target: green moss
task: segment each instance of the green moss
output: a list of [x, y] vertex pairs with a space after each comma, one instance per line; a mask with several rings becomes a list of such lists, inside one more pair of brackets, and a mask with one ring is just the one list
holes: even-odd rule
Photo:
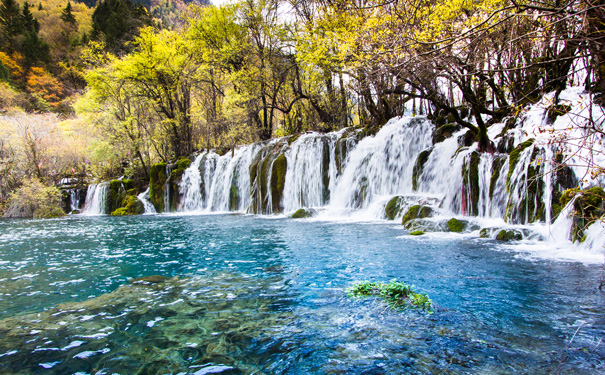
[[106, 204], [106, 208], [105, 212], [111, 212], [120, 207], [123, 199], [126, 194], [124, 189], [122, 185], [122, 181], [117, 179], [109, 181], [109, 186], [107, 196]]
[[466, 227], [466, 223], [455, 218], [451, 218], [453, 219], [448, 220], [447, 224], [449, 231], [459, 233], [464, 231]]
[[391, 309], [402, 309], [411, 308], [424, 310], [428, 312], [432, 312], [432, 302], [426, 293], [416, 293], [413, 289], [413, 287], [403, 283], [393, 280], [387, 284], [386, 283], [368, 282], [361, 282], [356, 284], [347, 290], [348, 294], [353, 297], [363, 297], [376, 296], [384, 300]]
[[413, 168], [412, 181], [412, 185], [413, 191], [417, 191], [418, 187], [418, 181], [421, 176], [423, 172], [424, 167], [433, 149], [429, 149], [421, 152], [418, 156], [415, 164]]
[[144, 213], [144, 205], [136, 196], [132, 195], [128, 195], [123, 199], [122, 206], [111, 212], [112, 216], [137, 215]]
[[446, 124], [438, 127], [434, 130], [432, 140], [433, 138], [433, 144], [436, 144], [442, 142], [446, 139], [452, 136], [456, 131], [460, 130], [460, 126], [455, 124]]
[[489, 238], [490, 232], [489, 228], [484, 228], [480, 230], [479, 238]]
[[122, 182], [122, 184], [125, 190], [127, 191], [136, 189], [134, 181], [131, 179], [123, 179]]
[[509, 242], [515, 240], [521, 240], [523, 237], [522, 233], [519, 232], [515, 230], [506, 230], [502, 229], [504, 230], [500, 230], [496, 236], [496, 240], [500, 241]]
[[415, 206], [411, 206], [403, 217], [402, 220], [402, 224], [404, 225], [410, 221], [417, 218], [420, 210], [422, 206], [420, 205], [413, 205]]
[[409, 233], [409, 235], [415, 236], [424, 235], [425, 233], [421, 230], [414, 230]]
[[300, 136], [300, 134], [296, 134], [291, 136], [290, 136], [287, 141], [288, 141], [288, 145], [290, 145], [296, 141]]
[[305, 209], [301, 208], [302, 209], [298, 209], [295, 213], [291, 215], [291, 218], [296, 219], [304, 218], [308, 218], [312, 216], [310, 211], [309, 211]]
[[167, 163], [163, 162], [161, 163], [153, 164], [150, 168], [150, 183], [149, 187], [150, 191], [150, 200], [153, 205], [158, 213], [164, 212], [164, 201], [165, 185], [168, 177], [166, 171]]
[[497, 184], [497, 182], [500, 176], [500, 173], [506, 159], [505, 157], [495, 157], [492, 163], [492, 175], [490, 179], [489, 194], [490, 199], [492, 199], [493, 198], [494, 190]]
[[397, 197], [393, 197], [387, 204], [385, 208], [385, 214], [386, 218], [393, 221], [401, 209], [400, 201], [400, 197], [398, 195]]
[[532, 138], [525, 141], [520, 144], [510, 153], [509, 160], [509, 170], [507, 176], [507, 192], [511, 191], [510, 190], [510, 180], [513, 172], [515, 168], [521, 154], [525, 149], [533, 145], [534, 139]]
[[271, 196], [273, 208], [273, 213], [278, 213], [282, 211], [281, 202], [285, 185], [286, 174], [287, 170], [287, 160], [285, 154], [280, 154], [274, 161], [272, 166], [271, 177]]
[[425, 218], [432, 217], [434, 213], [434, 211], [431, 207], [427, 206], [422, 206], [419, 211], [418, 214], [417, 218]]
[[472, 152], [467, 165], [466, 163], [463, 169], [463, 184], [466, 194], [463, 198], [471, 200], [467, 204], [468, 215], [478, 215], [478, 204], [480, 191], [479, 184], [479, 176], [478, 169], [480, 161], [480, 155], [476, 152]]

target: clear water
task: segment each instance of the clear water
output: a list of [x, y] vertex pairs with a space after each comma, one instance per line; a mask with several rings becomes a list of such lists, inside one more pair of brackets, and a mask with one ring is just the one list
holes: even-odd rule
[[[72, 217], [54, 220], [0, 220], [0, 373], [87, 374], [199, 374], [218, 373], [317, 374], [470, 373], [474, 374], [605, 373], [605, 366], [605, 293], [598, 290], [602, 266], [560, 261], [530, 260], [491, 241], [460, 237], [436, 238], [407, 236], [400, 226], [382, 223], [366, 224], [302, 221], [239, 215], [177, 216], [148, 215], [130, 218], [100, 217]], [[349, 299], [345, 290], [358, 280], [385, 281], [400, 279], [429, 294], [436, 306], [434, 314], [412, 311], [392, 311], [376, 299]], [[149, 283], [130, 283], [129, 279], [153, 275], [167, 276], [167, 280], [153, 280]]]

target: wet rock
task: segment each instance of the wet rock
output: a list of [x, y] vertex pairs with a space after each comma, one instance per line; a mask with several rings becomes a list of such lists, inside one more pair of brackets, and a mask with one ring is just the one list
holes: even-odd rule
[[438, 221], [430, 219], [414, 219], [407, 222], [404, 226], [408, 231], [412, 232], [417, 231], [421, 231], [426, 233], [433, 232], [448, 232], [447, 221], [443, 220]]
[[407, 211], [402, 218], [402, 223], [404, 226], [410, 221], [414, 219], [422, 219], [431, 217], [436, 213], [432, 207], [418, 204], [409, 207]]
[[165, 276], [157, 275], [149, 275], [151, 276], [146, 276], [133, 279], [130, 280], [130, 283], [135, 284], [156, 284], [165, 282], [170, 279], [169, 278]]
[[427, 150], [422, 151], [418, 156], [415, 164], [413, 168], [412, 181], [412, 187], [413, 191], [417, 191], [418, 185], [419, 180], [422, 175], [424, 167], [432, 151], [432, 148]]
[[314, 217], [317, 213], [317, 211], [313, 209], [307, 209], [301, 208], [291, 215], [291, 218], [296, 219], [307, 218]]
[[501, 230], [497, 233], [496, 238], [496, 240], [500, 241], [509, 242], [515, 240], [521, 240], [523, 239], [523, 235], [520, 231], [514, 230]]
[[449, 220], [448, 219], [447, 224], [448, 230], [451, 232], [455, 232], [460, 233], [464, 231], [468, 225], [468, 222], [466, 221], [459, 220], [455, 218], [453, 218]]
[[402, 208], [402, 197], [400, 196], [396, 196], [391, 199], [387, 204], [384, 211], [385, 215], [388, 220], [394, 220], [397, 215], [401, 212]]
[[454, 124], [446, 124], [436, 128], [433, 133], [432, 137], [434, 145], [435, 144], [442, 142], [446, 139], [451, 137], [453, 134], [461, 129], [460, 125]]

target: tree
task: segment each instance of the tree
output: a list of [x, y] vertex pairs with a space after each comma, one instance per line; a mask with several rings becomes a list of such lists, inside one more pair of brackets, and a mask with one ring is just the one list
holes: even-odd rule
[[134, 40], [139, 34], [140, 28], [152, 25], [152, 20], [147, 11], [143, 6], [137, 6], [129, 0], [101, 0], [95, 9], [92, 16], [92, 28], [91, 39], [104, 42], [108, 50], [117, 53], [129, 52], [133, 48], [127, 43]]
[[23, 29], [23, 23], [18, 3], [14, 0], [2, 0], [0, 7], [0, 31], [5, 44], [3, 47], [8, 49], [8, 53], [14, 51], [17, 47], [16, 37], [22, 33]]
[[71, 3], [69, 0], [66, 6], [62, 12], [60, 19], [64, 22], [72, 25], [76, 25], [77, 23], [76, 19], [72, 12], [72, 8]]
[[194, 148], [194, 139], [195, 127], [191, 119], [192, 93], [199, 65], [195, 63], [188, 44], [179, 33], [165, 30], [156, 33], [150, 28], [141, 29], [141, 35], [135, 39], [137, 48], [134, 52], [115, 63], [115, 67], [118, 77], [131, 84], [133, 94], [145, 98], [151, 102], [157, 114], [161, 120], [161, 125], [169, 142], [170, 150], [169, 154], [173, 157], [190, 155]]

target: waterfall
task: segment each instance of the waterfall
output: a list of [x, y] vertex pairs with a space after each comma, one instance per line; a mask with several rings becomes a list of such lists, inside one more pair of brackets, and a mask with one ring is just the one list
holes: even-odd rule
[[149, 198], [150, 198], [150, 190], [148, 187], [144, 192], [137, 195], [138, 200], [140, 200], [143, 204], [145, 212], [143, 213], [148, 214], [155, 214], [156, 212], [155, 208], [151, 202]]
[[109, 182], [104, 182], [99, 184], [93, 184], [89, 185], [87, 192], [85, 204], [81, 214], [92, 216], [93, 215], [101, 215], [106, 214], [106, 202]]
[[74, 188], [76, 189], [70, 189], [69, 192], [69, 200], [70, 208], [69, 206], [70, 212], [81, 210], [80, 209], [81, 193], [81, 189], [80, 189]]
[[391, 120], [373, 137], [367, 137], [360, 141], [350, 153], [344, 169], [336, 184], [331, 196], [331, 207], [338, 209], [349, 208], [367, 208], [374, 200], [388, 196], [412, 193], [412, 170], [418, 154], [431, 146], [431, 137], [433, 126], [426, 118], [422, 117], [408, 118]]

